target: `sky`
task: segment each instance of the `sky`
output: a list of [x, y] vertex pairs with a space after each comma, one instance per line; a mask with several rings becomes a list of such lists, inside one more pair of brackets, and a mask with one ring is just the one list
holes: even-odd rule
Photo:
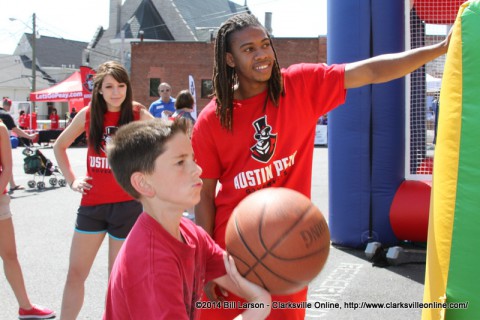
[[[0, 9], [0, 54], [12, 54], [23, 34], [32, 32], [32, 15], [36, 13], [36, 24], [38, 34], [48, 36], [86, 42], [90, 41], [99, 25], [108, 28], [109, 16], [109, 0], [84, 0], [80, 1], [68, 0], [1, 0]], [[252, 12], [264, 23], [265, 12], [272, 12], [272, 23], [273, 35], [277, 37], [315, 37], [326, 34], [326, 0], [247, 0], [247, 4]], [[245, 4], [245, 0], [232, 0], [241, 5]], [[17, 19], [12, 22], [10, 18]], [[75, 5], [71, 4], [75, 1]]]

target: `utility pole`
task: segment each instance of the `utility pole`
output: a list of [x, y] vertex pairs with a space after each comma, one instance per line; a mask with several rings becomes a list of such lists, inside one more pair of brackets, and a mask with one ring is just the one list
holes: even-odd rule
[[[36, 15], [37, 14], [33, 13], [32, 20], [32, 67], [32, 79], [31, 92], [35, 92], [36, 90]], [[33, 109], [31, 112], [35, 112], [35, 103], [36, 102], [32, 101], [32, 105]]]
[[[31, 49], [32, 49], [31, 64], [31, 91], [29, 92], [35, 92], [36, 90], [36, 32], [37, 34], [36, 27], [36, 15], [37, 14], [33, 13], [32, 18], [32, 26], [31, 26], [24, 22], [13, 17], [8, 18], [11, 21], [19, 21], [23, 24], [28, 28], [31, 28], [32, 32]], [[31, 108], [30, 113], [35, 111], [35, 102], [31, 100], [32, 106], [32, 110]]]

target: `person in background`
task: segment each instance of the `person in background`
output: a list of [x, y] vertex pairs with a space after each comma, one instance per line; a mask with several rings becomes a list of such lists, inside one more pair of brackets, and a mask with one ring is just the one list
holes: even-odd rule
[[37, 130], [38, 125], [37, 122], [37, 114], [36, 112], [33, 112], [26, 114], [25, 122], [28, 129], [31, 130]]
[[[20, 138], [25, 138], [33, 141], [38, 137], [38, 133], [30, 134], [21, 129], [17, 127], [12, 117], [9, 112], [12, 104], [11, 100], [4, 97], [2, 105], [3, 106], [0, 110], [0, 120], [2, 120], [8, 130], [16, 134]], [[13, 192], [17, 190], [24, 190], [25, 188], [21, 185], [16, 184], [12, 173], [10, 176], [10, 180], [9, 184], [10, 188], [10, 192]]]
[[23, 130], [27, 129], [26, 124], [26, 117], [25, 112], [24, 110], [20, 110], [19, 114], [18, 123], [19, 124], [19, 128]]
[[242, 315], [243, 319], [261, 320], [270, 312], [271, 297], [267, 291], [242, 277], [237, 271], [232, 257], [228, 257], [204, 230], [183, 216], [183, 207], [190, 207], [199, 201], [202, 184], [200, 177], [201, 169], [196, 163], [188, 134], [189, 126], [188, 120], [184, 118], [175, 118], [172, 122], [165, 119], [156, 119], [140, 123], [131, 123], [120, 128], [108, 148], [108, 157], [111, 168], [119, 184], [132, 196], [143, 204], [144, 211], [130, 233], [115, 262], [109, 281], [104, 319], [196, 319], [200, 309], [196, 307], [205, 281], [213, 280], [220, 285], [249, 299], [251, 303], [263, 304], [263, 308], [257, 307], [245, 309]]
[[[257, 190], [270, 187], [292, 188], [310, 198], [315, 128], [320, 116], [344, 103], [347, 89], [375, 83], [382, 83], [404, 76], [437, 57], [447, 52], [450, 36], [440, 43], [404, 52], [382, 55], [358, 62], [334, 65], [299, 63], [281, 71], [270, 35], [254, 15], [241, 13], [230, 18], [219, 27], [215, 43], [215, 50], [213, 79], [214, 97], [199, 115], [193, 131], [192, 142], [197, 162], [202, 168], [203, 187], [200, 202], [195, 208], [195, 219], [221, 246], [225, 247], [225, 232], [227, 223], [235, 206], [249, 194]], [[268, 319], [299, 320], [305, 318], [305, 308], [285, 309], [273, 309]], [[202, 309], [201, 319], [228, 319], [242, 312], [235, 308]], [[205, 288], [205, 294], [211, 300], [242, 301], [231, 293], [226, 296], [216, 289], [215, 283], [208, 283]], [[307, 301], [307, 287], [291, 295], [272, 296], [273, 301], [296, 303]]]
[[[26, 114], [24, 110], [20, 110], [19, 113], [18, 123], [18, 127], [23, 130], [27, 130], [26, 118]], [[32, 143], [31, 144], [31, 140], [21, 137], [19, 137], [19, 145], [21, 146], [25, 146], [29, 147]]]
[[69, 125], [71, 123], [77, 114], [76, 108], [74, 107], [72, 107], [72, 109], [68, 116], [68, 121], [67, 121]]
[[[76, 319], [82, 307], [85, 293], [85, 283], [97, 253], [106, 235], [109, 234], [108, 263], [109, 275], [118, 252], [134, 223], [142, 211], [142, 205], [136, 201], [121, 188], [115, 180], [107, 161], [106, 148], [118, 128], [130, 122], [154, 118], [145, 109], [133, 105], [133, 93], [127, 70], [120, 63], [113, 61], [109, 61], [100, 65], [94, 78], [94, 87], [90, 105], [80, 110], [71, 123], [60, 135], [55, 142], [53, 148], [58, 165], [72, 191], [82, 193], [81, 203], [77, 213], [76, 223], [71, 245], [68, 271], [63, 296], [61, 311], [61, 320]], [[85, 176], [78, 176], [73, 172], [66, 149], [84, 132], [87, 132], [87, 157], [86, 162], [87, 172]]]
[[[22, 320], [23, 318], [34, 319], [48, 319], [55, 318], [55, 312], [47, 308], [37, 305], [31, 303], [27, 293], [21, 268], [17, 254], [14, 229], [10, 207], [10, 198], [6, 191], [6, 187], [12, 174], [12, 159], [11, 148], [8, 129], [0, 119], [0, 188], [3, 192], [0, 195], [0, 256], [2, 259], [5, 276], [12, 289], [17, 301], [19, 305], [19, 316]], [[7, 308], [7, 305], [2, 305], [2, 308]]]
[[328, 115], [326, 112], [323, 116], [322, 114], [321, 120], [321, 124], [324, 125], [328, 125]]
[[440, 103], [439, 97], [440, 99], [440, 92], [437, 92], [432, 103], [432, 106], [434, 114], [434, 132], [433, 145], [436, 145], [436, 141], [438, 128], [439, 115]]
[[73, 120], [77, 114], [76, 108], [74, 107], [73, 106], [69, 116], [70, 119]]
[[51, 122], [50, 129], [55, 130], [57, 130], [59, 127], [59, 117], [55, 108], [52, 108], [51, 114], [50, 114], [49, 118]]
[[159, 85], [158, 90], [160, 98], [152, 103], [149, 108], [149, 112], [156, 118], [168, 118], [176, 111], [174, 106], [175, 102], [175, 98], [171, 98], [171, 86], [167, 83], [164, 82]]
[[189, 136], [191, 135], [191, 131], [196, 120], [192, 117], [191, 112], [193, 112], [194, 103], [195, 103], [193, 96], [189, 90], [181, 90], [176, 97], [175, 106], [175, 111], [172, 116], [172, 118], [184, 118], [188, 119], [189, 127]]

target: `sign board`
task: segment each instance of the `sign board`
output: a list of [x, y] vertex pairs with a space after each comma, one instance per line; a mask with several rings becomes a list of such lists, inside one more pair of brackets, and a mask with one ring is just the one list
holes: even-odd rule
[[317, 124], [316, 127], [315, 133], [315, 137], [314, 144], [317, 145], [327, 145], [327, 140], [328, 126], [326, 125]]

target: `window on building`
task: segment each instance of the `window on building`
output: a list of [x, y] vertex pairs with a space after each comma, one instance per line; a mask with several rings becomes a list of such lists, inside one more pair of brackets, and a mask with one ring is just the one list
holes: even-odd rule
[[149, 92], [149, 96], [152, 97], [158, 97], [160, 96], [158, 90], [158, 88], [161, 82], [160, 80], [162, 79], [158, 78], [150, 78]]
[[201, 98], [205, 99], [209, 99], [211, 94], [213, 93], [213, 81], [211, 80], [202, 79], [201, 82]]

